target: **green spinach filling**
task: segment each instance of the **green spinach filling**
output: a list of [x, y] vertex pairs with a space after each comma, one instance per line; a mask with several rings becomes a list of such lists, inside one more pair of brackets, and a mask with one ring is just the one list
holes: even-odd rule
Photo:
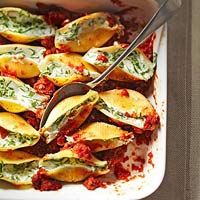
[[135, 125], [136, 127], [140, 126], [138, 127], [143, 127], [144, 123], [144, 122], [146, 118], [141, 112], [134, 112], [137, 113], [137, 116], [131, 117], [127, 117], [125, 113], [122, 112], [111, 106], [107, 105], [103, 99], [99, 98], [99, 100], [97, 102], [96, 107], [97, 109], [105, 114], [104, 111], [104, 110], [113, 116], [113, 118], [128, 124]]
[[45, 135], [50, 138], [55, 138], [56, 135], [63, 126], [67, 123], [69, 119], [75, 118], [82, 110], [84, 105], [88, 104], [89, 103], [94, 101], [96, 97], [94, 96], [92, 96], [90, 97], [86, 100], [79, 104], [74, 107], [66, 112], [66, 113], [62, 115], [58, 118], [56, 120], [48, 129], [44, 134]]
[[83, 160], [76, 158], [60, 158], [62, 159], [57, 159], [45, 160], [40, 164], [41, 166], [39, 167], [42, 167], [46, 169], [47, 170], [51, 170], [61, 167], [61, 168], [66, 167], [71, 167], [69, 166], [76, 167], [76, 165], [77, 165], [90, 168], [90, 170], [95, 171], [97, 169], [102, 169], [102, 170], [106, 168], [106, 166], [94, 166], [84, 162]]
[[[150, 62], [147, 58], [144, 57], [144, 55], [137, 51], [133, 51], [124, 61], [122, 61], [118, 67], [130, 74], [132, 74], [137, 77], [144, 80], [148, 80], [149, 79], [153, 76], [154, 72], [155, 64]], [[86, 60], [97, 66], [107, 66], [107, 67], [114, 63], [117, 58], [126, 50], [122, 49], [118, 49], [117, 51], [111, 52], [103, 52], [99, 50], [97, 51], [89, 51], [84, 57]], [[98, 59], [99, 54], [100, 55], [104, 56], [108, 59], [107, 60], [106, 62]], [[156, 61], [156, 59], [153, 60]]]
[[46, 63], [45, 69], [43, 69], [41, 73], [44, 75], [49, 76], [55, 78], [60, 77], [65, 78], [69, 77], [69, 78], [73, 75], [79, 74], [85, 76], [91, 77], [94, 78], [98, 76], [98, 73], [94, 72], [91, 72], [85, 69], [84, 68], [83, 72], [80, 72], [74, 68], [74, 69], [65, 65], [66, 64], [59, 62], [57, 62], [53, 61], [55, 62], [51, 62], [47, 64]]
[[9, 52], [8, 50], [4, 51], [4, 49], [0, 49], [0, 56], [13, 56], [17, 59], [18, 58], [20, 59], [25, 58], [29, 58], [34, 60], [38, 63], [43, 59], [43, 55], [45, 51], [45, 48], [39, 48], [41, 49], [37, 48], [38, 49], [26, 48], [26, 49], [19, 47], [13, 47], [15, 48], [10, 48]]
[[75, 75], [75, 71], [69, 67], [67, 67], [64, 63], [58, 62], [54, 62], [56, 61], [48, 63], [45, 67], [46, 67], [42, 72], [43, 75], [45, 75], [53, 77], [69, 77], [73, 75], [74, 73]]
[[31, 183], [32, 176], [34, 175], [39, 168], [39, 164], [38, 161], [33, 161], [20, 164], [6, 164], [2, 161], [0, 161], [0, 179], [7, 179], [11, 181], [15, 181], [20, 183], [21, 182], [29, 182]]
[[33, 36], [33, 35], [37, 37], [41, 35], [52, 35], [54, 32], [55, 31], [53, 27], [49, 26], [41, 16], [33, 15], [30, 13], [24, 10], [8, 10], [0, 9], [0, 32], [8, 31], [12, 31], [12, 32]]
[[58, 32], [58, 38], [56, 38], [57, 40], [61, 42], [72, 41], [78, 40], [79, 36], [79, 34], [85, 31], [89, 28], [94, 28], [100, 26], [108, 26], [108, 22], [106, 25], [106, 18], [104, 17], [96, 17], [98, 18], [93, 18], [86, 20], [79, 24], [80, 23], [74, 23], [70, 25], [67, 29], [67, 31], [63, 32]]
[[32, 144], [35, 139], [37, 139], [37, 136], [31, 136], [23, 135], [19, 133], [9, 132], [8, 137], [7, 135], [4, 139], [0, 139], [0, 147], [7, 148], [14, 148], [25, 144], [30, 145]]
[[12, 100], [19, 103], [21, 105], [31, 110], [34, 110], [40, 108], [45, 108], [43, 107], [47, 104], [45, 103], [46, 97], [40, 95], [35, 92], [35, 90], [28, 85], [23, 83], [22, 85], [19, 85], [13, 81], [7, 79], [3, 77], [0, 77], [0, 100]]

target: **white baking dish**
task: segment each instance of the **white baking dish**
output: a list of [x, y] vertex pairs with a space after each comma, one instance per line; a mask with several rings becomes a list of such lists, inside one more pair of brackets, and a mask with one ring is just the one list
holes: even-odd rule
[[[88, 190], [80, 184], [66, 184], [61, 190], [53, 192], [42, 192], [31, 189], [21, 190], [14, 188], [4, 182], [0, 182], [0, 200], [40, 200], [38, 199], [49, 200], [53, 199], [60, 200], [66, 199], [71, 200], [78, 200], [82, 199], [93, 200], [93, 199], [100, 200], [113, 200], [117, 199], [122, 200], [132, 200], [141, 199], [153, 193], [158, 188], [161, 183], [165, 173], [166, 151], [166, 115], [167, 93], [167, 38], [166, 27], [163, 29], [159, 29], [157, 33], [155, 48], [154, 50], [158, 52], [158, 58], [156, 77], [154, 83], [154, 94], [149, 98], [155, 106], [160, 116], [161, 124], [157, 134], [157, 139], [144, 151], [147, 152], [152, 151], [154, 155], [153, 162], [155, 164], [154, 168], [148, 164], [145, 167], [144, 172], [144, 176], [137, 177], [130, 181], [126, 182], [121, 182], [121, 181], [109, 186], [105, 189], [100, 188], [93, 191]], [[115, 11], [121, 9], [115, 5], [109, 0], [56, 0], [58, 1], [50, 0], [39, 0], [46, 4], [55, 4], [66, 8], [70, 10], [81, 11], [81, 12], [85, 11], [89, 12], [106, 10], [109, 11]], [[139, 8], [132, 14], [139, 15], [147, 20], [149, 19], [156, 7], [156, 3], [152, 0], [127, 0], [123, 3], [129, 6], [135, 6]], [[10, 0], [0, 0], [0, 7], [6, 6], [35, 7], [36, 0], [22, 0], [18, 1]], [[158, 51], [158, 45], [160, 40], [160, 47]]]

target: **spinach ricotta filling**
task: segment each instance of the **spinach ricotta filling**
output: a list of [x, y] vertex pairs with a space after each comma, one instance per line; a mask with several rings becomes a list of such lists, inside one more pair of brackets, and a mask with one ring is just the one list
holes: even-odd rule
[[42, 16], [40, 16], [34, 15], [24, 10], [20, 9], [13, 9], [15, 8], [6, 9], [2, 8], [4, 9], [0, 9], [0, 32], [10, 31], [16, 33], [23, 34], [29, 36], [33, 36], [37, 37], [42, 36], [46, 36], [51, 35], [55, 33], [55, 31], [53, 27], [48, 25], [45, 21]]
[[59, 78], [57, 77], [66, 78], [70, 77], [69, 78], [73, 75], [79, 74], [85, 76], [91, 77], [92, 78], [96, 78], [98, 75], [98, 73], [94, 72], [90, 72], [89, 70], [83, 69], [83, 72], [81, 72], [77, 70], [65, 65], [66, 64], [59, 62], [55, 62], [55, 61], [47, 64], [45, 69], [41, 72], [41, 74], [52, 77], [53, 78]]
[[90, 165], [86, 163], [82, 160], [77, 158], [60, 158], [62, 159], [57, 159], [45, 160], [40, 163], [40, 167], [42, 167], [46, 169], [47, 170], [52, 170], [57, 168], [72, 167], [80, 167], [87, 168], [92, 171], [94, 172], [95, 170], [100, 169], [102, 170], [106, 168], [106, 166], [96, 166]]
[[2, 46], [2, 49], [0, 46], [0, 57], [6, 56], [10, 56], [15, 58], [18, 59], [28, 58], [35, 61], [37, 63], [41, 63], [39, 62], [43, 59], [43, 55], [45, 51], [45, 48], [40, 47], [38, 48], [23, 48], [19, 46], [11, 47], [11, 46], [7, 48], [6, 46]]
[[137, 113], [137, 116], [131, 117], [125, 116], [127, 115], [123, 112], [107, 104], [106, 103], [102, 98], [99, 98], [98, 102], [97, 100], [96, 108], [103, 113], [108, 116], [114, 119], [116, 119], [127, 124], [129, 124], [135, 126], [139, 128], [143, 128], [144, 127], [145, 119], [145, 115], [144, 117], [140, 111], [140, 113], [134, 112]]
[[4, 139], [0, 139], [0, 147], [7, 148], [11, 148], [11, 149], [13, 148], [20, 147], [20, 146], [25, 144], [30, 145], [32, 144], [34, 140], [38, 138], [37, 136], [33, 136], [23, 135], [19, 133], [9, 132], [8, 137], [7, 135]]
[[53, 138], [55, 138], [56, 135], [60, 130], [69, 120], [74, 118], [79, 115], [84, 108], [84, 106], [88, 104], [89, 103], [94, 101], [96, 97], [95, 96], [91, 96], [86, 100], [79, 104], [74, 107], [66, 112], [66, 113], [62, 115], [58, 118], [55, 121], [51, 126], [47, 128], [47, 129], [44, 133], [44, 135], [50, 139]]
[[99, 27], [109, 27], [109, 23], [106, 20], [105, 16], [98, 16], [100, 17], [88, 19], [83, 21], [79, 23], [75, 23], [77, 22], [71, 24], [66, 27], [67, 30], [62, 32], [63, 31], [57, 31], [57, 35], [56, 39], [60, 42], [62, 42], [73, 41], [78, 40], [80, 34], [92, 30], [90, 29], [95, 29]]
[[35, 111], [40, 108], [44, 108], [46, 104], [45, 101], [46, 101], [46, 97], [44, 96], [42, 96], [36, 93], [35, 90], [28, 85], [23, 83], [19, 85], [15, 82], [9, 79], [2, 77], [0, 77], [0, 101], [2, 100], [6, 100], [15, 102], [28, 109]]
[[0, 179], [2, 179], [9, 180], [10, 182], [14, 181], [19, 183], [22, 182], [30, 182], [31, 184], [32, 177], [36, 172], [39, 168], [39, 162], [37, 161], [26, 162], [21, 164], [6, 164], [2, 161], [0, 161]]
[[[150, 62], [147, 58], [143, 57], [145, 56], [139, 52], [140, 51], [135, 50], [124, 60], [122, 61], [118, 67], [126, 72], [130, 74], [132, 74], [136, 77], [146, 81], [150, 79], [153, 76], [154, 72], [155, 64]], [[99, 50], [96, 50], [94, 49], [90, 51], [84, 55], [84, 59], [90, 63], [97, 66], [106, 66], [108, 67], [115, 62], [115, 61], [124, 51], [124, 49], [122, 48], [117, 50], [113, 52], [107, 52]], [[103, 61], [97, 57], [101, 55], [107, 57], [107, 61]]]

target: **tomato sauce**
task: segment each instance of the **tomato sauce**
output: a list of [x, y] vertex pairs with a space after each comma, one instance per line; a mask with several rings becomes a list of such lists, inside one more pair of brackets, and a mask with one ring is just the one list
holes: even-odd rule
[[10, 70], [8, 65], [7, 65], [5, 65], [5, 69], [3, 69], [0, 71], [0, 75], [3, 76], [11, 77], [16, 78], [17, 76], [17, 75], [16, 71], [13, 70], [12, 72], [11, 68]]
[[114, 173], [117, 179], [120, 180], [127, 180], [127, 179], [131, 174], [129, 170], [125, 169], [121, 163], [117, 163], [114, 167]]
[[153, 154], [154, 153], [150, 152], [148, 154], [148, 163], [152, 165], [153, 168], [154, 166], [154, 164], [152, 160], [153, 158]]
[[45, 21], [50, 25], [60, 26], [62, 24], [65, 19], [66, 21], [66, 17], [68, 17], [66, 14], [66, 13], [58, 11], [49, 11], [44, 17]]
[[54, 91], [55, 93], [55, 89], [56, 89], [54, 84], [46, 78], [44, 77], [40, 77], [42, 78], [39, 78], [37, 82], [34, 85], [34, 89], [40, 94], [49, 95], [53, 95]]
[[95, 190], [95, 189], [100, 187], [105, 188], [106, 186], [106, 184], [102, 181], [94, 177], [90, 177], [86, 179], [83, 183], [84, 186], [89, 190]]
[[90, 161], [92, 157], [91, 154], [91, 149], [89, 147], [82, 143], [78, 143], [74, 145], [73, 150], [79, 157], [80, 158], [84, 159], [85, 160]]
[[37, 118], [36, 114], [31, 111], [27, 111], [23, 113], [22, 116], [27, 122], [37, 130], [39, 129], [40, 120], [41, 119]]
[[48, 37], [47, 37], [43, 39], [41, 39], [41, 45], [45, 47], [46, 49], [50, 49], [54, 47], [55, 47], [54, 42], [54, 37], [52, 36]]
[[39, 157], [43, 157], [45, 154], [50, 153], [55, 153], [59, 151], [60, 150], [60, 146], [57, 145], [56, 140], [52, 141], [51, 143], [47, 144], [46, 143], [43, 139], [44, 138], [40, 138], [40, 139], [35, 145], [27, 147], [21, 148], [21, 150], [37, 156]]
[[135, 134], [136, 143], [137, 145], [141, 145], [144, 144], [149, 145], [152, 140], [152, 136], [153, 132], [151, 131], [144, 131], [143, 134]]
[[122, 89], [120, 95], [124, 97], [129, 97], [129, 94], [127, 89]]
[[0, 138], [2, 139], [6, 138], [9, 134], [9, 132], [5, 129], [2, 127], [0, 127]]
[[152, 61], [153, 61], [153, 47], [154, 41], [156, 37], [156, 34], [155, 33], [153, 34], [146, 39], [142, 44], [140, 44], [138, 48], [143, 51], [144, 54]]
[[62, 184], [59, 182], [47, 176], [45, 169], [41, 168], [40, 168], [37, 173], [38, 174], [35, 174], [32, 178], [32, 183], [33, 187], [37, 190], [44, 191], [53, 191], [58, 190], [62, 188]]
[[98, 55], [97, 58], [98, 61], [107, 62], [108, 60], [108, 58], [104, 55]]
[[151, 131], [155, 130], [155, 129], [158, 125], [160, 123], [160, 119], [158, 115], [155, 113], [156, 114], [147, 116], [144, 127], [145, 130], [150, 130]]

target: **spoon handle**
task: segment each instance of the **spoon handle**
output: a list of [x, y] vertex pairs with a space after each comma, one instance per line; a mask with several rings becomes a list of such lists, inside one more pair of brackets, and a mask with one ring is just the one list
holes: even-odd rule
[[89, 86], [92, 88], [93, 88], [102, 82], [120, 63], [120, 62], [128, 56], [144, 39], [152, 33], [163, 24], [172, 16], [174, 12], [178, 7], [178, 6], [173, 5], [169, 2], [168, 1], [170, 0], [165, 0], [160, 6], [159, 8], [147, 24], [134, 40], [129, 46], [117, 59], [112, 65], [108, 68], [98, 77], [94, 80], [86, 84]]

